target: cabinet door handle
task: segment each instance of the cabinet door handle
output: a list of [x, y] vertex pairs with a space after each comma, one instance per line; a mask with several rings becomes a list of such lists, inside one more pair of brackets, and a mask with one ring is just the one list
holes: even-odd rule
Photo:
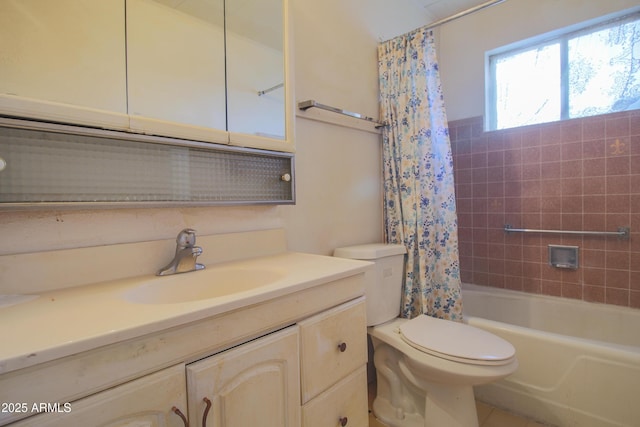
[[345, 342], [341, 342], [343, 343], [338, 344], [338, 348], [340, 352], [345, 352], [347, 348], [347, 344]]
[[341, 417], [339, 418], [340, 426], [344, 427], [346, 426], [348, 422], [348, 418], [345, 416], [346, 417]]
[[186, 417], [177, 407], [173, 406], [171, 410], [181, 418], [183, 422], [185, 427], [189, 427], [189, 423]]
[[205, 401], [206, 407], [204, 411], [202, 421], [202, 427], [206, 427], [207, 420], [208, 414], [212, 405], [212, 404], [211, 400], [206, 397], [203, 398], [204, 403]]

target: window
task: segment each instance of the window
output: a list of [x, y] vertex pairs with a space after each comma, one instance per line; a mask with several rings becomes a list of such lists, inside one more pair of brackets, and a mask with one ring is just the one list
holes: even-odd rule
[[552, 37], [540, 37], [518, 43], [516, 47], [509, 47], [487, 53], [487, 130], [493, 130], [634, 109], [640, 109], [640, 10], [622, 17], [606, 20], [580, 28], [572, 28], [561, 33], [554, 33]]

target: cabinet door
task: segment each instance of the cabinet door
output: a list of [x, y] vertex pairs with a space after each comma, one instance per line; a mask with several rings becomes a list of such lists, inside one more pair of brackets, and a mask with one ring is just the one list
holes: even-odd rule
[[151, 134], [222, 143], [229, 143], [226, 128], [225, 93], [224, 20], [223, 0], [178, 1], [166, 0], [127, 0], [127, 52], [128, 104], [132, 130]]
[[114, 427], [185, 427], [186, 423], [173, 411], [174, 407], [182, 412], [186, 418], [187, 407], [186, 395], [185, 366], [181, 364], [104, 391], [66, 405], [60, 404], [60, 413], [42, 413], [11, 425], [17, 427], [60, 427], [79, 426]]
[[126, 67], [124, 2], [120, 0], [22, 0], [18, 1], [0, 0], [0, 114], [126, 130], [128, 126], [126, 92]]
[[[187, 376], [189, 407], [189, 418], [192, 426], [202, 426], [203, 416], [207, 410], [207, 427], [298, 427], [300, 422], [299, 387], [298, 337], [296, 325], [187, 366]], [[208, 412], [205, 398], [212, 402]]]
[[226, 35], [227, 99], [228, 128], [231, 144], [293, 152], [293, 121], [292, 70], [289, 53], [289, 0], [265, 0], [249, 2], [242, 0], [226, 0]]

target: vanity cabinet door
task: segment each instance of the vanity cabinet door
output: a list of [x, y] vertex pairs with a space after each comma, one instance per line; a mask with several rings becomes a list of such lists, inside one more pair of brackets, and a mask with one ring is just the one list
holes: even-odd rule
[[59, 427], [82, 426], [121, 427], [143, 426], [148, 427], [185, 427], [183, 420], [171, 408], [179, 409], [186, 417], [187, 408], [186, 393], [185, 368], [184, 364], [177, 365], [71, 403], [67, 406], [60, 404], [58, 413], [43, 413], [12, 424], [12, 427]]
[[117, 129], [128, 129], [126, 90], [125, 12], [123, 0], [23, 0], [17, 1], [1, 0], [0, 5], [0, 114], [12, 116]]
[[[190, 426], [202, 426], [203, 417], [206, 411], [206, 427], [296, 427], [300, 425], [298, 328], [294, 326], [191, 364], [187, 366], [187, 376]], [[211, 406], [207, 409], [208, 403], [205, 399], [209, 400]]]
[[228, 144], [228, 135], [226, 131], [224, 19], [223, 0], [204, 0], [185, 2], [165, 0], [127, 0], [127, 47], [128, 105], [132, 130], [143, 133]]

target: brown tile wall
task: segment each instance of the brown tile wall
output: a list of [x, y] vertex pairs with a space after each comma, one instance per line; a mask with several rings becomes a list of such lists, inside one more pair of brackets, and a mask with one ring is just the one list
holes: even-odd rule
[[[461, 273], [463, 282], [630, 307], [640, 308], [640, 110], [483, 133], [482, 117], [449, 122], [454, 162], [459, 231]], [[619, 226], [631, 226], [631, 239], [625, 240], [609, 237], [504, 233], [505, 223], [517, 228], [602, 231], [616, 231]], [[580, 267], [576, 270], [557, 269], [548, 265], [548, 244], [577, 245], [580, 249]]]

